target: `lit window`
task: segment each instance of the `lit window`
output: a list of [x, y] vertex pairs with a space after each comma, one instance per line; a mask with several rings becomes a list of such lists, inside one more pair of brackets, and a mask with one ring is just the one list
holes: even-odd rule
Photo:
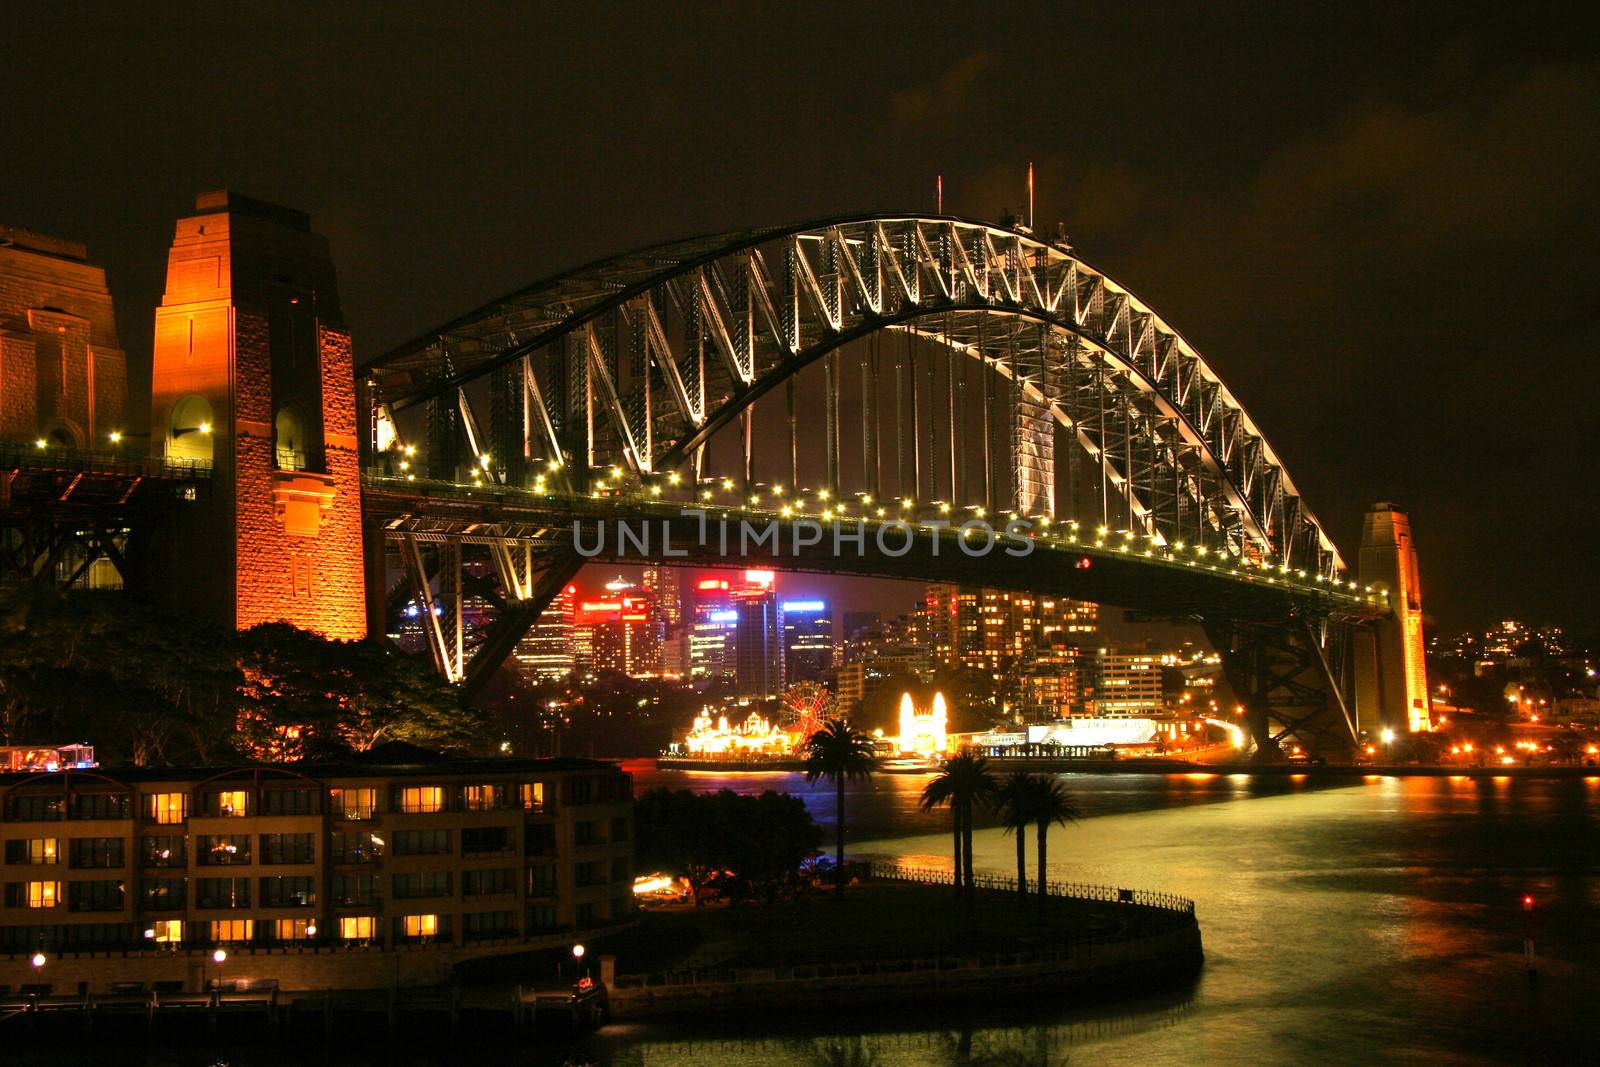
[[159, 920], [151, 923], [150, 927], [153, 931], [153, 940], [158, 943], [178, 943], [183, 940], [183, 920]]
[[521, 799], [522, 807], [527, 810], [540, 810], [544, 809], [545, 789], [545, 784], [541, 782], [533, 782], [521, 784]]
[[371, 916], [346, 916], [340, 918], [340, 934], [343, 939], [349, 941], [371, 940], [374, 936], [376, 920]]
[[346, 820], [368, 820], [376, 815], [377, 792], [376, 788], [332, 788], [330, 792], [331, 807], [335, 817]]
[[430, 913], [421, 915], [407, 915], [403, 917], [403, 928], [407, 937], [433, 936], [437, 934], [438, 922], [438, 916]]
[[37, 881], [26, 883], [26, 906], [30, 908], [52, 908], [56, 907], [60, 892], [60, 883], [52, 881]]
[[15, 862], [40, 865], [52, 865], [58, 863], [58, 839], [51, 838], [25, 840], [8, 844], [8, 852], [14, 852], [17, 858], [7, 855], [8, 862]]
[[231, 790], [216, 793], [214, 797], [215, 813], [222, 816], [237, 817], [244, 817], [247, 813], [247, 790]]
[[310, 935], [309, 930], [315, 920], [303, 919], [281, 919], [275, 921], [275, 936], [278, 941], [291, 941], [308, 939]]
[[427, 813], [438, 812], [443, 809], [443, 788], [438, 786], [422, 786], [418, 787], [405, 787], [400, 792], [400, 810], [405, 813]]
[[181, 823], [187, 818], [188, 794], [181, 792], [151, 794], [147, 798], [147, 819], [158, 824], [174, 824]]
[[244, 919], [210, 921], [210, 938], [213, 943], [238, 942], [247, 942], [253, 940], [253, 920]]
[[469, 811], [483, 811], [496, 810], [502, 807], [505, 791], [502, 785], [472, 785], [463, 787], [463, 807]]

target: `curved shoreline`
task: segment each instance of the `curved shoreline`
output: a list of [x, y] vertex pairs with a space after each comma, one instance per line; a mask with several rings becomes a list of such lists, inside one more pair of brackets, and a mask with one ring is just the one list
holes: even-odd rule
[[[1122, 760], [1093, 760], [992, 756], [987, 758], [990, 766], [1003, 770], [1020, 769], [1051, 773], [1171, 775], [1256, 775], [1274, 777], [1309, 777], [1339, 779], [1373, 777], [1556, 778], [1600, 778], [1600, 766], [1559, 765], [1534, 767], [1516, 766], [1345, 765], [1241, 762], [1205, 763], [1177, 759], [1133, 758]], [[661, 757], [654, 760], [657, 770], [686, 771], [772, 773], [804, 770], [799, 760], [774, 760], [760, 763], [732, 760], [696, 760]]]
[[[611, 1013], [619, 1018], [661, 1018], [741, 1011], [815, 1012], [879, 1006], [914, 996], [921, 1001], [1044, 997], [1067, 993], [1141, 991], [1194, 976], [1204, 963], [1204, 951], [1192, 901], [1149, 891], [1051, 883], [1048, 899], [1051, 921], [1034, 926], [1031, 900], [1020, 926], [995, 941], [930, 953], [928, 938], [907, 945], [903, 936], [847, 959], [828, 958], [773, 963], [747, 957], [743, 965], [711, 965], [645, 974], [612, 973], [606, 982]], [[911, 895], [910, 907], [919, 910], [951, 887], [922, 871], [881, 866], [857, 891]], [[986, 875], [972, 898], [979, 910], [1011, 907], [1016, 893], [1002, 877]], [[908, 904], [890, 897], [895, 907]]]

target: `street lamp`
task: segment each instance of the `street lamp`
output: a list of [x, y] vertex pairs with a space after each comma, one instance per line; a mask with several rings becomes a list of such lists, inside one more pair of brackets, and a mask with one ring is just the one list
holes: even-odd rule
[[1384, 728], [1380, 735], [1382, 742], [1386, 745], [1392, 744], [1395, 738], [1394, 730], [1388, 728]]
[[48, 959], [43, 952], [36, 952], [31, 958], [31, 964], [36, 969], [42, 968]]

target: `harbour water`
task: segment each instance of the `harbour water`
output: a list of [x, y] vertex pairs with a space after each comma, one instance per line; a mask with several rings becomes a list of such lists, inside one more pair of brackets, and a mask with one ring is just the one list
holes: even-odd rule
[[[837, 1019], [612, 1027], [592, 1040], [587, 1054], [616, 1067], [947, 1064], [1194, 1063], [1579, 1063], [1600, 1061], [1600, 837], [1600, 780], [1372, 778], [1338, 784], [1243, 775], [1066, 775], [1085, 819], [1051, 835], [1051, 873], [1054, 878], [1160, 889], [1195, 898], [1207, 950], [1207, 965], [1194, 985], [1110, 1003], [1031, 1005], [1017, 1012], [995, 1004], [933, 1018], [915, 1008], [865, 1020]], [[883, 775], [846, 791], [851, 853], [948, 867], [947, 818], [915, 810], [923, 776]], [[800, 774], [732, 775], [659, 771], [639, 764], [635, 786], [785, 790], [802, 795], [818, 820], [832, 827], [833, 791], [808, 787]], [[1014, 870], [1014, 843], [997, 828], [983, 828], [975, 836], [976, 863], [1001, 871]], [[1524, 963], [1524, 894], [1533, 896], [1537, 981], [1530, 983]]]

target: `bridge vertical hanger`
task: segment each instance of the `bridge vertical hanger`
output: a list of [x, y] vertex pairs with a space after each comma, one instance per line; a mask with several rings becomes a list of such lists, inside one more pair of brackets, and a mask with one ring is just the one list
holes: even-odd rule
[[864, 484], [866, 494], [876, 500], [880, 497], [879, 448], [878, 423], [879, 335], [875, 333], [868, 337], [862, 366], [863, 439], [862, 444]]
[[837, 498], [840, 486], [840, 456], [841, 434], [839, 421], [840, 383], [837, 351], [828, 354], [824, 360], [826, 400], [824, 425], [825, 433], [826, 470], [826, 483], [830, 494]]
[[[978, 345], [978, 354], [982, 361], [979, 365], [979, 384], [982, 388], [982, 433], [984, 437], [984, 504], [985, 510], [995, 510], [995, 488], [994, 484], [995, 470], [992, 448], [994, 444], [994, 427], [991, 423], [994, 410], [994, 371], [990, 366], [992, 360], [980, 334]], [[987, 331], [990, 319], [986, 316], [979, 321], [979, 330]]]
[[894, 382], [895, 416], [894, 422], [896, 454], [896, 494], [901, 497], [907, 496], [909, 453], [904, 424], [905, 406], [905, 385], [902, 350], [898, 341], [891, 346], [891, 371]]
[[541, 390], [530, 354], [521, 361], [523, 386], [525, 391], [525, 409], [537, 416], [538, 427], [544, 435], [547, 464], [552, 460], [562, 472], [562, 480], [566, 481], [565, 466], [560, 437], [552, 420], [550, 409]]
[[910, 437], [911, 483], [909, 496], [916, 500], [922, 497], [922, 480], [923, 462], [920, 405], [919, 401], [917, 353], [913, 334], [904, 334], [903, 343], [906, 349], [906, 364], [905, 368], [911, 419]]
[[596, 465], [592, 454], [594, 434], [592, 422], [594, 383], [598, 382], [604, 407], [609, 421], [621, 440], [624, 462], [634, 474], [647, 474], [651, 472], [650, 457], [635, 436], [619, 397], [608, 359], [597, 338], [592, 324], [586, 324], [582, 338], [589, 356], [591, 467]]
[[752, 402], [741, 412], [740, 425], [742, 460], [741, 467], [741, 493], [746, 499], [750, 495], [753, 484], [753, 426], [756, 403]]
[[966, 459], [966, 436], [965, 427], [966, 405], [967, 359], [951, 354], [950, 369], [955, 378], [951, 403], [952, 423], [952, 461], [954, 465], [952, 499], [952, 506], [964, 506], [969, 498], [968, 475]]
[[946, 313], [942, 327], [941, 349], [943, 357], [941, 361], [945, 369], [945, 403], [947, 418], [947, 442], [949, 454], [949, 499], [953, 505], [960, 500], [960, 492], [958, 472], [958, 401], [955, 380], [957, 362], [965, 363], [965, 357], [959, 356], [949, 347], [949, 317]]
[[786, 416], [788, 435], [788, 479], [790, 486], [798, 488], [799, 483], [797, 417], [796, 412], [795, 380], [792, 376], [785, 382]]

